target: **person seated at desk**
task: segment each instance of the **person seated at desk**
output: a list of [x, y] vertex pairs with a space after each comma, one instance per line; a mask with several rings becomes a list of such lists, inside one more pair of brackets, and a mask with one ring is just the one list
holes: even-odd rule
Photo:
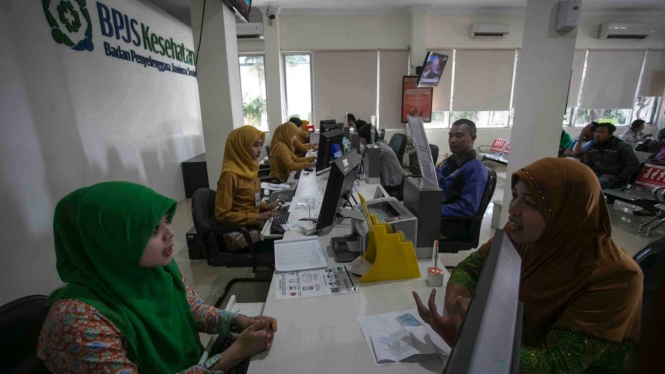
[[564, 155], [565, 150], [569, 148], [572, 144], [573, 142], [572, 138], [568, 133], [563, 130], [562, 131], [560, 139], [560, 142], [558, 154], [559, 157], [563, 157]]
[[[37, 354], [49, 371], [60, 374], [87, 373], [167, 373], [210, 374], [231, 368], [247, 357], [270, 348], [277, 325], [275, 319], [263, 316], [253, 318], [220, 310], [204, 303], [188, 285], [173, 256], [174, 250], [174, 231], [169, 227], [178, 203], [142, 185], [126, 182], [107, 182], [80, 189], [63, 198], [56, 207], [53, 221], [57, 271], [65, 286], [53, 292], [46, 303], [50, 309], [39, 336]], [[198, 365], [204, 349], [199, 338], [199, 332], [227, 336], [231, 332], [239, 333], [237, 339], [227, 350]]]
[[[319, 144], [306, 144], [309, 140], [309, 133], [303, 121], [294, 117], [288, 120], [299, 128], [296, 139], [293, 143], [294, 144], [295, 154], [300, 157], [306, 156], [307, 151], [313, 149], [317, 149]], [[305, 139], [306, 141], [302, 140]]]
[[295, 124], [288, 122], [277, 127], [271, 141], [270, 147], [271, 149], [270, 159], [271, 169], [270, 176], [278, 178], [281, 182], [285, 182], [288, 178], [291, 171], [297, 170], [301, 170], [307, 167], [316, 167], [315, 156], [301, 158], [296, 156], [294, 144], [297, 138], [298, 128]]
[[367, 124], [367, 122], [360, 119], [357, 120], [354, 114], [348, 113], [346, 117], [347, 117], [347, 126], [354, 128], [357, 133], [363, 125]]
[[[640, 337], [643, 277], [640, 267], [611, 238], [611, 223], [608, 208], [603, 198], [603, 194], [593, 172], [577, 161], [556, 158], [543, 158], [512, 174], [512, 199], [509, 206], [509, 222], [504, 229], [521, 258], [519, 300], [524, 303], [524, 308], [519, 367], [521, 373], [615, 373], [632, 372], [630, 365], [635, 363], [635, 345]], [[449, 316], [440, 316], [435, 302], [436, 288], [431, 292], [428, 307], [424, 306], [417, 294], [413, 292], [420, 315], [449, 345], [453, 345], [491, 246], [491, 240], [456, 266], [447, 284], [444, 305]]]
[[[404, 170], [400, 164], [396, 155], [392, 148], [383, 140], [379, 139], [375, 131], [374, 138], [374, 143], [380, 147], [381, 151], [381, 178], [380, 183], [389, 194], [394, 193], [396, 198], [401, 201], [403, 197], [403, 180], [405, 176]], [[372, 126], [365, 123], [366, 124], [357, 131], [359, 131], [358, 135], [360, 138], [363, 145], [371, 144], [371, 136]]]
[[580, 159], [585, 155], [589, 147], [593, 144], [595, 131], [598, 124], [599, 123], [593, 122], [584, 127], [581, 132], [577, 140], [564, 151], [564, 157], [569, 157], [573, 158]]
[[[443, 192], [443, 201], [441, 211], [441, 217], [472, 217], [477, 213], [484, 191], [487, 182], [488, 174], [486, 167], [476, 158], [476, 153], [473, 146], [476, 138], [476, 127], [474, 122], [466, 119], [461, 119], [454, 122], [449, 131], [449, 147], [452, 155], [440, 163], [436, 168], [436, 173], [439, 185]], [[441, 240], [447, 241], [458, 240], [467, 240], [470, 235], [470, 226], [468, 222], [447, 220], [441, 224]]]
[[[280, 214], [275, 209], [284, 201], [280, 200], [268, 205], [260, 199], [261, 189], [261, 182], [258, 176], [259, 165], [257, 161], [262, 151], [265, 137], [265, 133], [249, 125], [231, 131], [226, 142], [222, 169], [218, 182], [215, 201], [215, 218], [222, 225], [247, 227], [256, 250], [260, 252], [273, 250], [273, 240], [260, 241], [260, 226], [262, 222]], [[239, 232], [222, 233], [227, 251], [237, 251], [248, 247], [245, 237]]]
[[644, 130], [645, 125], [645, 121], [641, 119], [637, 119], [631, 123], [630, 128], [626, 130], [623, 134], [617, 137], [626, 142], [635, 143], [643, 141], [652, 136], [653, 135], [649, 133], [645, 134], [641, 131]]
[[[612, 135], [617, 130], [615, 126], [609, 123], [601, 123], [597, 126], [594, 137], [595, 142], [588, 150], [582, 162], [591, 168], [597, 176], [602, 189], [619, 187], [626, 183], [631, 176], [639, 170], [640, 164], [631, 146]], [[613, 203], [614, 200], [608, 198], [608, 203]]]

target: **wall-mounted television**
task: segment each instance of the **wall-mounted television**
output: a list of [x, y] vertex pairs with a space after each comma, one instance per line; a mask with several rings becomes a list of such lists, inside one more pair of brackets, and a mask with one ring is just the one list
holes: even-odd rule
[[249, 17], [251, 6], [252, 0], [221, 0], [234, 11], [239, 18], [245, 22], [249, 22]]
[[417, 87], [436, 87], [438, 84], [448, 59], [449, 56], [437, 53], [428, 52], [424, 61], [422, 71], [418, 78]]

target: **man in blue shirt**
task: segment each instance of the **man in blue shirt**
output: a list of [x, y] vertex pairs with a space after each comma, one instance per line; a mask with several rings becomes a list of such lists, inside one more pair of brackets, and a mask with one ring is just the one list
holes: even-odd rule
[[[462, 119], [453, 123], [449, 132], [449, 148], [453, 154], [436, 167], [436, 172], [439, 186], [443, 191], [443, 201], [441, 211], [442, 217], [471, 217], [477, 214], [487, 181], [488, 175], [487, 169], [476, 157], [476, 153], [474, 149], [474, 142], [476, 138], [476, 127], [473, 121]], [[441, 230], [441, 240], [470, 240], [470, 224], [466, 221], [447, 220], [442, 223]]]

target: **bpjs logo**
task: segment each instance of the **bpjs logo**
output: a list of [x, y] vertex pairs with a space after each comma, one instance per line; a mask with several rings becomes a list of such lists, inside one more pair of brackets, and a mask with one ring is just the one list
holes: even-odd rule
[[44, 12], [51, 28], [52, 37], [57, 43], [66, 45], [77, 51], [93, 51], [94, 47], [92, 40], [92, 25], [89, 13], [86, 7], [86, 0], [64, 0], [60, 1], [42, 0]]

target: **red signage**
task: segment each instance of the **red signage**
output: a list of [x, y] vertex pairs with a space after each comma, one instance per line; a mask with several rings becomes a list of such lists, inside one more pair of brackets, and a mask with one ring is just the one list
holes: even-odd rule
[[665, 166], [648, 164], [643, 168], [635, 184], [640, 187], [644, 188], [651, 189], [662, 186], [665, 186]]
[[506, 147], [503, 153], [507, 155], [509, 154], [510, 148], [511, 143], [509, 139], [506, 146]]
[[496, 152], [501, 152], [506, 144], [507, 142], [507, 140], [506, 139], [496, 138], [490, 148], [491, 151]]
[[422, 117], [423, 122], [430, 123], [432, 114], [432, 105], [433, 87], [417, 87], [418, 76], [414, 77], [405, 76], [403, 79], [402, 106], [401, 121], [403, 123], [407, 123], [407, 116]]

